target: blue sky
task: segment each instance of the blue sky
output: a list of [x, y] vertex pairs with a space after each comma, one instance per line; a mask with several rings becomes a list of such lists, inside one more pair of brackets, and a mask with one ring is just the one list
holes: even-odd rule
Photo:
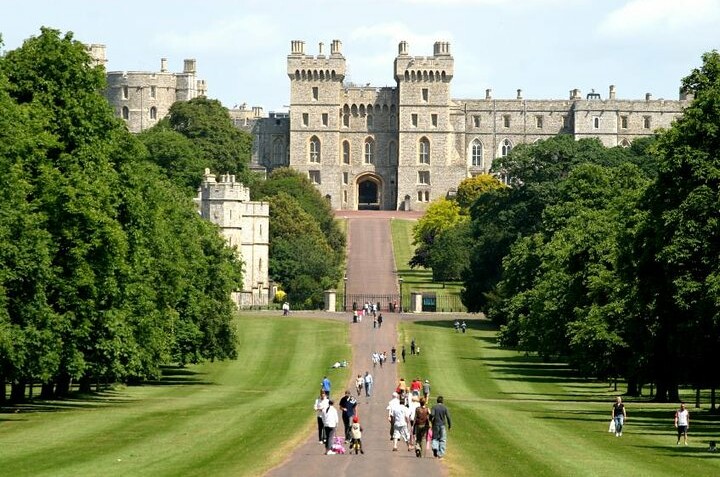
[[455, 61], [455, 74], [450, 91], [454, 99], [484, 98], [486, 88], [493, 88], [494, 98], [514, 98], [519, 88], [527, 99], [567, 99], [570, 89], [581, 88], [583, 95], [593, 89], [606, 98], [609, 84], [616, 84], [618, 98], [639, 99], [649, 92], [656, 98], [677, 99], [680, 80], [701, 63], [702, 53], [720, 47], [720, 0], [263, 0], [183, 0], [165, 1], [3, 0], [0, 10], [0, 29], [6, 50], [13, 50], [44, 26], [74, 32], [75, 38], [86, 43], [102, 43], [107, 46], [108, 70], [159, 71], [160, 58], [167, 57], [170, 71], [181, 71], [184, 58], [196, 58], [199, 77], [208, 81], [208, 95], [230, 107], [243, 103], [273, 111], [283, 110], [289, 99], [289, 81], [286, 75], [286, 60], [292, 40], [305, 40], [307, 54], [318, 54], [318, 42], [324, 42], [326, 54], [333, 39], [341, 40], [351, 82], [376, 86], [394, 85], [392, 70], [399, 41], [407, 40], [411, 56], [430, 56], [435, 40], [449, 41]]

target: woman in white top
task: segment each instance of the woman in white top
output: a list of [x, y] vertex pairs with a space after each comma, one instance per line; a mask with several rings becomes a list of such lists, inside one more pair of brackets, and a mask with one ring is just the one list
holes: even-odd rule
[[319, 442], [321, 444], [325, 442], [326, 438], [324, 430], [324, 418], [325, 412], [329, 405], [329, 401], [324, 391], [321, 390], [319, 397], [315, 401], [314, 409], [316, 410], [317, 421]]

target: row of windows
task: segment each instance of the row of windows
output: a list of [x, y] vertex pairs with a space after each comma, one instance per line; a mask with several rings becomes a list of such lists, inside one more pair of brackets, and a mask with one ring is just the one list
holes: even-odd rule
[[[374, 116], [371, 114], [364, 115], [365, 127], [372, 128], [375, 126]], [[341, 113], [341, 121], [343, 127], [350, 127], [350, 113]], [[329, 117], [328, 113], [322, 113], [320, 117], [322, 127], [329, 127]], [[302, 127], [308, 127], [310, 122], [310, 117], [309, 113], [302, 113]], [[389, 124], [395, 124], [396, 118], [394, 114], [389, 117]], [[437, 119], [435, 119], [435, 126], [436, 124]]]
[[[412, 127], [418, 127], [418, 114], [414, 113], [412, 114], [411, 115], [411, 123]], [[437, 127], [438, 125], [438, 114], [432, 114], [430, 115], [431, 119], [431, 126], [433, 127]]]
[[[129, 86], [123, 86], [122, 89], [122, 99], [128, 99], [129, 97]], [[156, 86], [150, 86], [149, 88], [149, 92], [150, 98], [156, 98]], [[141, 87], [137, 87], [136, 89], [138, 90], [142, 90], [145, 88]]]
[[[483, 143], [478, 139], [474, 139], [471, 144], [470, 150], [471, 160], [471, 165], [477, 167], [483, 167]], [[428, 138], [422, 137], [418, 142], [418, 164], [429, 165], [431, 157], [430, 142]], [[372, 137], [365, 138], [363, 149], [363, 162], [366, 164], [375, 164], [376, 144]], [[310, 137], [309, 148], [309, 163], [321, 163], [321, 143], [317, 136]], [[341, 151], [342, 160], [343, 164], [351, 164], [351, 150], [349, 141], [346, 140], [342, 142]], [[513, 146], [510, 140], [506, 138], [500, 144], [500, 155], [503, 157], [508, 155]], [[397, 152], [395, 143], [391, 142], [388, 147], [388, 156], [391, 164], [395, 163]], [[276, 141], [275, 146], [275, 155], [282, 155], [283, 148], [281, 142]], [[277, 157], [278, 163], [281, 161], [281, 157]]]
[[[544, 126], [544, 116], [540, 115], [535, 115], [535, 127], [541, 130]], [[511, 115], [505, 114], [502, 118], [502, 123], [504, 128], [511, 128]], [[482, 121], [480, 115], [472, 115], [472, 121], [473, 127], [477, 128], [481, 127]], [[651, 129], [651, 116], [643, 116], [643, 129]], [[628, 129], [628, 116], [620, 116], [620, 128], [624, 129]], [[593, 128], [597, 129], [600, 128], [600, 122], [601, 118], [598, 115], [593, 118]], [[569, 120], [568, 116], [563, 116], [563, 128], [566, 129], [569, 127]], [[413, 126], [417, 126], [417, 115], [413, 113]], [[433, 126], [437, 125], [434, 119]]]
[[[430, 185], [430, 171], [417, 171], [417, 184], [422, 185]], [[318, 185], [321, 184], [321, 170], [308, 170], [308, 176], [311, 182]], [[349, 172], [342, 172], [342, 185], [349, 185]]]
[[[152, 106], [149, 110], [149, 117], [152, 121], [157, 119], [157, 108]], [[121, 114], [122, 114], [122, 119], [127, 120], [129, 120], [129, 109], [127, 106], [123, 106]]]

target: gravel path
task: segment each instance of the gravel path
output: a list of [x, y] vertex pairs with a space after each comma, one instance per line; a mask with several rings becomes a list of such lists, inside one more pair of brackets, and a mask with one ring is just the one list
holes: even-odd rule
[[[372, 396], [367, 398], [363, 395], [359, 400], [358, 412], [363, 429], [363, 440], [364, 455], [323, 455], [323, 447], [318, 443], [316, 432], [311, 432], [306, 441], [280, 466], [267, 474], [274, 477], [297, 476], [395, 476], [422, 475], [428, 477], [448, 475], [446, 469], [430, 456], [421, 459], [406, 450], [402, 442], [398, 444], [399, 451], [393, 453], [389, 433], [386, 408], [397, 381], [396, 368], [389, 360], [390, 350], [397, 339], [396, 328], [400, 315], [392, 313], [383, 313], [384, 321], [381, 328], [374, 330], [372, 319], [365, 318], [362, 322], [350, 325], [350, 338], [353, 350], [351, 362], [351, 382], [344, 388], [352, 390], [355, 377], [368, 371], [373, 375], [375, 384]], [[399, 217], [403, 213], [353, 212], [342, 211], [337, 215], [346, 215], [348, 219], [348, 293], [369, 293], [388, 294], [397, 293], [397, 284], [393, 261], [389, 220], [391, 216]], [[388, 361], [383, 368], [373, 368], [370, 357], [373, 350], [387, 351]], [[333, 397], [337, 407], [343, 388], [339, 383], [333, 383]], [[343, 427], [341, 420], [338, 427], [341, 436]], [[408, 213], [408, 218], [417, 218]], [[340, 320], [343, 314], [336, 314]], [[346, 321], [351, 321], [349, 313]]]

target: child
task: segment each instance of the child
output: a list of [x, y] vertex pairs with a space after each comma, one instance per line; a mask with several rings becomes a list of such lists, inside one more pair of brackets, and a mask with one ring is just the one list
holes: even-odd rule
[[363, 429], [359, 423], [359, 418], [356, 414], [353, 418], [351, 428], [351, 435], [352, 437], [350, 447], [350, 454], [354, 448], [356, 455], [358, 454], [358, 450], [361, 454], [365, 454], [362, 448], [361, 438]]

